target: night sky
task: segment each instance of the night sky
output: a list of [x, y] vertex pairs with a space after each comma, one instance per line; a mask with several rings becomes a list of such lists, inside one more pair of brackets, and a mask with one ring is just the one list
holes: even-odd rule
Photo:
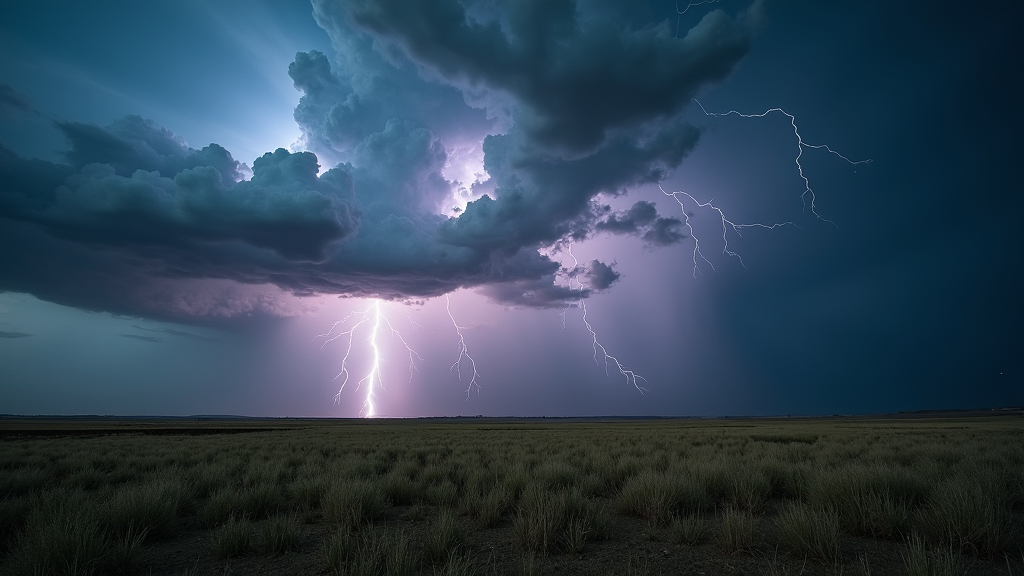
[[679, 14], [673, 1], [313, 0], [312, 5], [280, 1], [38, 1], [6, 5], [0, 24], [0, 414], [359, 416], [803, 415], [1024, 405], [1024, 176], [1023, 3], [709, 1]]

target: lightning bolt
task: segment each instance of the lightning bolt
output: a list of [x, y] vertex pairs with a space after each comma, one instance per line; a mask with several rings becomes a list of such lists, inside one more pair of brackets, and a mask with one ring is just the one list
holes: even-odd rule
[[683, 213], [684, 223], [694, 241], [693, 258], [693, 275], [696, 279], [700, 273], [698, 259], [702, 260], [710, 266], [713, 270], [717, 271], [713, 264], [701, 251], [699, 239], [694, 230], [690, 220], [690, 214], [686, 210], [683, 196], [701, 208], [707, 208], [717, 213], [722, 225], [723, 253], [738, 260], [741, 266], [746, 267], [741, 255], [729, 249], [728, 236], [729, 229], [742, 238], [742, 230], [746, 228], [761, 228], [771, 230], [785, 226], [792, 226], [797, 227], [795, 223], [789, 221], [775, 224], [763, 224], [759, 223], [747, 224], [738, 224], [729, 219], [721, 209], [714, 205], [712, 200], [701, 203], [690, 194], [684, 191], [667, 192], [659, 183], [659, 188], [665, 195], [673, 198], [679, 205]]
[[[362, 326], [371, 324], [368, 340], [372, 354], [370, 371], [357, 382], [357, 389], [365, 389], [365, 396], [362, 413], [366, 417], [376, 417], [376, 407], [374, 401], [376, 388], [384, 389], [381, 372], [382, 356], [378, 336], [382, 326], [386, 325], [392, 336], [400, 341], [409, 354], [409, 362], [410, 382], [416, 369], [416, 359], [422, 360], [421, 356], [410, 347], [399, 331], [395, 329], [391, 323], [383, 313], [380, 300], [375, 299], [371, 305], [364, 310], [351, 313], [342, 320], [334, 323], [328, 332], [315, 336], [313, 341], [323, 338], [322, 349], [329, 343], [347, 336], [346, 348], [343, 356], [341, 370], [331, 381], [343, 380], [334, 398], [335, 403], [340, 403], [342, 393], [351, 376], [348, 367], [348, 363], [351, 356], [355, 333]], [[339, 327], [345, 327], [351, 321], [355, 322], [349, 329], [335, 332]]]
[[680, 28], [681, 18], [691, 7], [718, 2], [720, 0], [711, 0], [689, 1], [686, 7], [681, 10], [679, 8], [679, 0], [676, 0], [675, 7], [677, 14], [677, 28], [675, 36], [677, 39]]
[[801, 164], [801, 159], [805, 148], [822, 149], [854, 166], [861, 164], [869, 164], [873, 161], [870, 159], [854, 161], [834, 150], [825, 144], [815, 145], [806, 143], [799, 132], [795, 116], [778, 107], [769, 109], [764, 112], [756, 114], [747, 114], [732, 110], [725, 112], [708, 112], [698, 100], [692, 100], [697, 104], [705, 115], [711, 117], [726, 117], [732, 115], [744, 118], [763, 118], [773, 113], [780, 113], [788, 118], [792, 127], [797, 143], [797, 148], [794, 160], [800, 177], [805, 185], [805, 189], [801, 195], [805, 209], [809, 205], [812, 213], [819, 219], [835, 225], [832, 221], [825, 218], [819, 214], [815, 203], [816, 199], [815, 194]]
[[[614, 365], [627, 383], [633, 386], [643, 394], [647, 390], [638, 384], [638, 379], [647, 383], [646, 379], [632, 370], [625, 368], [618, 358], [608, 353], [605, 347], [599, 340], [596, 332], [588, 321], [585, 300], [582, 296], [583, 288], [582, 282], [578, 278], [580, 270], [578, 261], [572, 251], [572, 244], [571, 240], [568, 244], [568, 253], [573, 261], [573, 267], [569, 272], [569, 290], [578, 289], [581, 295], [578, 301], [568, 306], [561, 312], [563, 328], [565, 327], [565, 315], [568, 309], [574, 305], [582, 310], [582, 320], [592, 339], [593, 355], [594, 362], [599, 365], [598, 356], [599, 349], [604, 359], [606, 375], [610, 376], [610, 366]], [[575, 279], [576, 288], [572, 285]]]
[[[659, 188], [663, 194], [672, 198], [678, 203], [682, 211], [685, 225], [694, 241], [693, 256], [693, 275], [695, 279], [700, 273], [700, 261], [717, 270], [701, 249], [700, 242], [691, 222], [691, 213], [686, 210], [686, 200], [698, 208], [705, 208], [717, 213], [722, 227], [723, 254], [737, 259], [741, 266], [746, 267], [741, 255], [729, 248], [729, 231], [742, 238], [742, 230], [749, 228], [760, 228], [770, 230], [786, 226], [799, 227], [791, 221], [772, 224], [754, 223], [745, 224], [737, 223], [728, 218], [722, 209], [714, 205], [712, 200], [701, 202], [689, 193], [681, 190], [671, 192], [667, 191], [659, 184]], [[834, 222], [822, 216], [817, 210], [815, 193], [804, 171], [801, 161], [805, 148], [822, 149], [840, 158], [853, 166], [872, 163], [870, 159], [854, 161], [824, 144], [817, 145], [805, 143], [800, 133], [795, 116], [780, 108], [772, 108], [760, 114], [747, 114], [732, 110], [725, 112], [708, 112], [698, 100], [693, 100], [707, 117], [724, 117], [732, 115], [745, 118], [763, 118], [773, 113], [779, 113], [786, 116], [789, 120], [796, 138], [797, 148], [794, 160], [799, 176], [803, 180], [805, 187], [801, 195], [805, 211], [809, 206], [812, 214], [817, 218], [835, 226]]]
[[467, 401], [474, 387], [475, 387], [479, 395], [480, 387], [477, 381], [479, 374], [477, 370], [475, 361], [472, 356], [468, 353], [468, 348], [462, 330], [464, 328], [457, 323], [450, 309], [450, 298], [448, 294], [445, 294], [446, 302], [446, 310], [459, 339], [458, 348], [459, 354], [456, 360], [451, 366], [450, 371], [455, 371], [458, 376], [460, 382], [462, 381], [463, 363], [464, 360], [468, 361], [472, 372], [466, 391]]

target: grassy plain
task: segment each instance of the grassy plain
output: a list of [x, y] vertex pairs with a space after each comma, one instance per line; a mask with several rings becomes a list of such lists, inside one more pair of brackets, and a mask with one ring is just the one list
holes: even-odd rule
[[1018, 412], [966, 417], [676, 420], [509, 420], [478, 418], [443, 420], [76, 420], [0, 419], [0, 574], [392, 574], [396, 575], [673, 574], [1024, 575], [1024, 417]]

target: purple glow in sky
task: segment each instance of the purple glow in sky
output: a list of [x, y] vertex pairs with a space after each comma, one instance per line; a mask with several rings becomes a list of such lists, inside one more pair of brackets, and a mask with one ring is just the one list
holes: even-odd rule
[[1021, 82], [1007, 56], [1023, 48], [1011, 25], [1023, 15], [1017, 3], [989, 2], [954, 15], [930, 8], [834, 3], [615, 1], [316, 0], [305, 6], [263, 2], [115, 2], [97, 6], [51, 0], [12, 6], [0, 31], [0, 412], [307, 416], [816, 414], [1023, 404], [1020, 230], [1019, 114], [987, 122], [971, 109], [1012, 110]]

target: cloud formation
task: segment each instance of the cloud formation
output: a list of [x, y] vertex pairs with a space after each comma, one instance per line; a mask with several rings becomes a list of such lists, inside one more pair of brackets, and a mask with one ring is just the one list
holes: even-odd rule
[[[630, 2], [536, 1], [505, 4], [435, 0], [419, 2], [314, 0], [314, 14], [338, 50], [333, 59], [319, 52], [298, 53], [287, 71], [302, 96], [294, 114], [308, 152], [277, 149], [258, 158], [249, 169], [216, 143], [195, 150], [169, 130], [135, 115], [105, 126], [65, 121], [57, 125], [69, 144], [63, 163], [26, 159], [0, 145], [0, 290], [18, 290], [72, 306], [159, 318], [198, 320], [256, 314], [283, 315], [303, 306], [295, 298], [319, 293], [397, 299], [433, 297], [464, 287], [476, 288], [496, 301], [513, 306], [553, 307], [610, 287], [619, 277], [612, 267], [595, 260], [584, 267], [585, 288], [571, 292], [562, 281], [571, 273], [543, 253], [546, 247], [603, 233], [632, 235], [655, 247], [682, 241], [682, 222], [659, 216], [653, 203], [641, 201], [618, 213], [602, 200], [665, 178], [696, 145], [701, 132], [679, 115], [700, 87], [723, 80], [747, 50], [759, 3], [735, 18], [714, 10], [678, 39], [672, 12], [661, 15]], [[14, 89], [0, 92], [12, 107], [20, 102]], [[452, 174], [472, 174], [473, 182], [458, 181]]]

